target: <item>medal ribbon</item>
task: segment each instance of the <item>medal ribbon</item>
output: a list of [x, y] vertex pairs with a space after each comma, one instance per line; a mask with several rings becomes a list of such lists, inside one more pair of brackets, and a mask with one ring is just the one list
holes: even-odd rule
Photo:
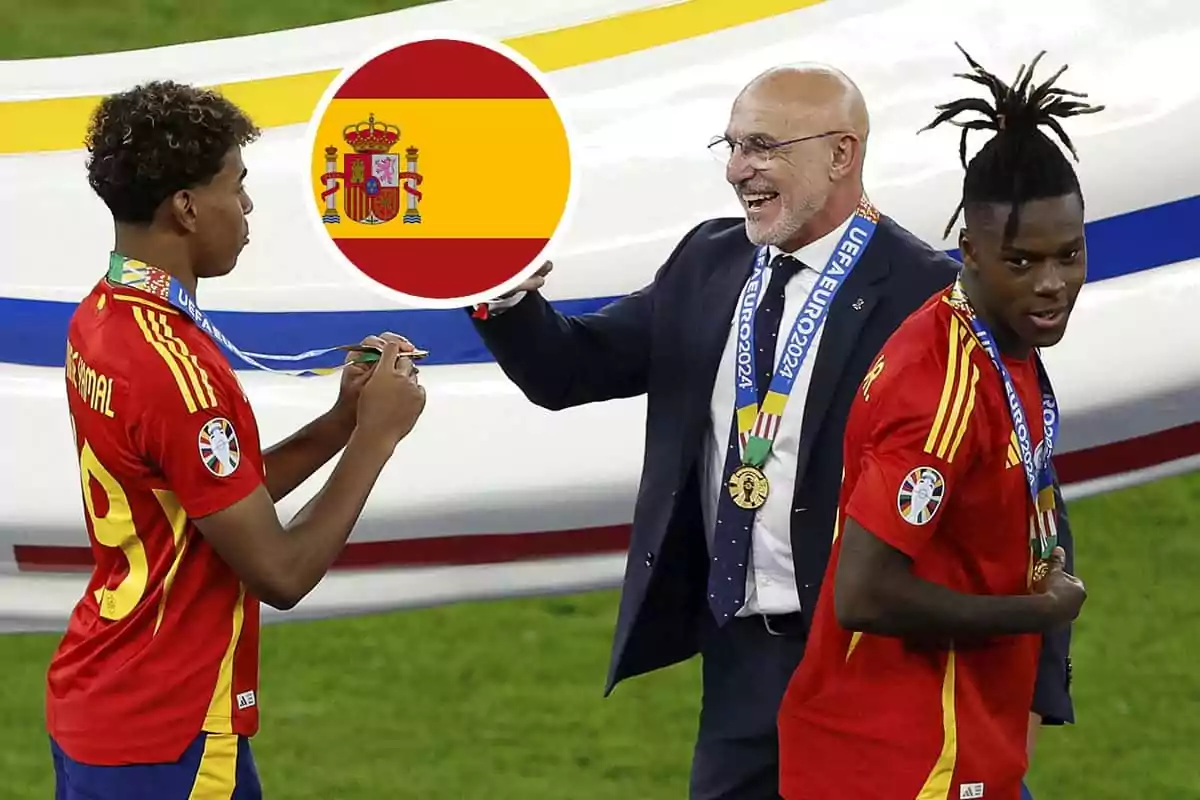
[[150, 294], [168, 303], [192, 319], [197, 326], [228, 351], [249, 365], [264, 371], [300, 377], [313, 377], [331, 374], [342, 367], [344, 363], [334, 367], [315, 367], [293, 370], [276, 369], [260, 363], [256, 358], [281, 361], [300, 362], [322, 356], [341, 349], [337, 347], [316, 349], [293, 355], [281, 355], [244, 352], [232, 343], [200, 309], [185, 287], [169, 273], [140, 261], [124, 257], [114, 252], [110, 254], [107, 278], [111, 283], [136, 289]]
[[762, 276], [767, 263], [768, 247], [759, 247], [751, 276], [743, 292], [737, 320], [737, 344], [735, 370], [736, 414], [743, 464], [759, 468], [770, 453], [783, 411], [802, 365], [837, 293], [858, 262], [875, 232], [880, 214], [864, 196], [860, 201], [856, 212], [805, 301], [790, 331], [760, 409], [755, 364], [754, 322], [763, 285]]
[[1042, 409], [1044, 432], [1044, 446], [1036, 454], [1033, 449], [1027, 417], [1009, 372], [1003, 362], [987, 324], [976, 315], [958, 279], [951, 292], [950, 304], [965, 317], [973, 332], [995, 367], [1002, 381], [1018, 446], [1019, 457], [1023, 467], [1032, 502], [1036, 513], [1030, 524], [1030, 539], [1032, 548], [1039, 559], [1047, 560], [1057, 545], [1056, 517], [1051, 466], [1051, 457], [1057, 435], [1059, 412], [1054, 392], [1038, 351], [1033, 351], [1042, 398]]

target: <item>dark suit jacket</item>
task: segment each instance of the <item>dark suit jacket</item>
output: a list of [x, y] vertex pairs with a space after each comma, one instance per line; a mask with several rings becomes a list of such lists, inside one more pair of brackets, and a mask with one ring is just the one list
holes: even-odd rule
[[[623, 679], [682, 661], [699, 652], [699, 636], [712, 619], [705, 599], [708, 562], [697, 479], [716, 370], [728, 336], [734, 308], [751, 269], [754, 251], [741, 219], [725, 218], [706, 221], [686, 234], [648, 286], [593, 313], [564, 318], [539, 293], [530, 293], [514, 306], [474, 325], [505, 374], [537, 405], [554, 410], [611, 399], [646, 394], [645, 453], [606, 693]], [[802, 426], [791, 535], [799, 596], [806, 624], [810, 623], [829, 556], [842, 472], [844, 426], [854, 394], [878, 352], [900, 323], [929, 297], [953, 282], [960, 264], [924, 243], [883, 215], [874, 237], [830, 306], [807, 397]], [[1067, 688], [1069, 630], [1046, 641], [1034, 709], [1054, 721], [1071, 720], [1071, 703]], [[1070, 554], [1071, 538], [1065, 514], [1059, 532]]]

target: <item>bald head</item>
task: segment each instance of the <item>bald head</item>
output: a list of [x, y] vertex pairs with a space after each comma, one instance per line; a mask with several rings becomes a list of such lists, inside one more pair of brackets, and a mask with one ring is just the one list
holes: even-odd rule
[[800, 64], [773, 68], [755, 77], [734, 99], [724, 141], [730, 146], [726, 177], [737, 193], [747, 214], [747, 234], [753, 243], [778, 245], [792, 251], [834, 229], [853, 212], [862, 194], [862, 168], [870, 121], [860, 89], [843, 72], [824, 64]]
[[787, 108], [798, 118], [820, 123], [821, 130], [845, 130], [853, 132], [865, 143], [869, 132], [869, 118], [864, 98], [857, 85], [843, 72], [825, 64], [807, 63], [772, 68], [756, 76], [742, 91], [734, 103], [748, 100]]

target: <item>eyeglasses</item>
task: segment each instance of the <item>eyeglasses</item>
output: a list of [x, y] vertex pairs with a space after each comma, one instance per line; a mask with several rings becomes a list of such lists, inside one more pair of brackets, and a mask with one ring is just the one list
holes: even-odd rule
[[752, 135], [736, 141], [724, 135], [714, 137], [708, 145], [708, 149], [718, 161], [725, 162], [731, 159], [736, 149], [740, 147], [744, 158], [753, 163], [767, 164], [780, 148], [802, 142], [837, 135], [853, 135], [850, 131], [833, 130], [778, 142], [768, 141], [758, 135]]

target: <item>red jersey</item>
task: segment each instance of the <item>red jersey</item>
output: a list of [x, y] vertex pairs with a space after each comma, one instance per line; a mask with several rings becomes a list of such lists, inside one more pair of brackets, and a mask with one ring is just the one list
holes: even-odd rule
[[191, 520], [222, 510], [249, 495], [265, 478], [254, 414], [222, 351], [191, 319], [152, 294], [102, 280], [74, 311], [67, 335], [66, 384], [72, 426], [80, 460], [84, 515], [95, 564], [86, 592], [75, 608], [48, 671], [47, 724], [50, 735], [73, 760], [96, 765], [174, 762], [201, 731], [253, 735], [257, 730], [259, 602], [199, 533]]
[[[886, 344], [854, 400], [845, 431], [845, 468], [831, 558], [816, 607], [807, 651], [788, 688], [779, 715], [782, 795], [790, 800], [915, 800], [919, 798], [1017, 800], [1027, 765], [1026, 736], [1041, 646], [1041, 635], [1003, 636], [947, 649], [924, 646], [897, 638], [849, 631], [838, 625], [833, 596], [841, 527], [847, 517], [912, 558], [915, 575], [962, 593], [1008, 595], [1030, 592], [1033, 558], [1029, 533], [1038, 520], [1019, 458], [1002, 380], [963, 316], [949, 305], [949, 290], [935, 295], [903, 323]], [[1029, 421], [1032, 445], [1042, 440], [1041, 395], [1033, 356], [1024, 361], [1005, 359]]]

